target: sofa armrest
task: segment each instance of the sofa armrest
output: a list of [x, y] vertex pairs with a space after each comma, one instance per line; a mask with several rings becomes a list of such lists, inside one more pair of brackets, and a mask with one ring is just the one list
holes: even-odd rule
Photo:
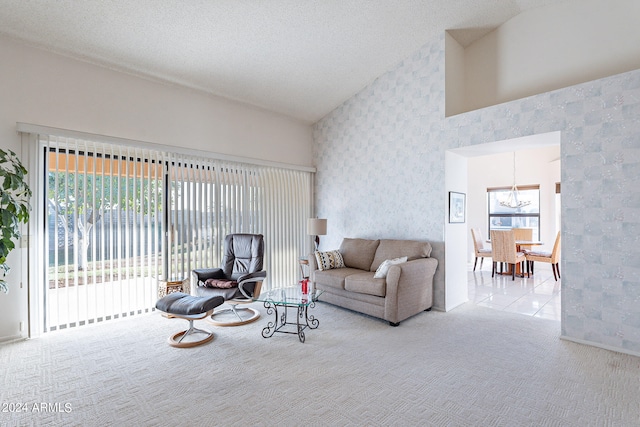
[[391, 266], [388, 271], [386, 280], [385, 319], [394, 323], [398, 323], [416, 313], [431, 308], [433, 301], [433, 279], [438, 263], [435, 258], [421, 258], [400, 264]]

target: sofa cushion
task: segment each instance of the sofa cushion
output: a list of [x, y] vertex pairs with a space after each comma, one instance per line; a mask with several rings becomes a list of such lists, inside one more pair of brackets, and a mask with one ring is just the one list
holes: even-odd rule
[[378, 279], [374, 277], [374, 272], [364, 272], [360, 273], [352, 274], [345, 278], [344, 289], [348, 291], [382, 297], [386, 297], [386, 279], [382, 278]]
[[378, 246], [372, 263], [369, 268], [370, 271], [376, 271], [379, 266], [386, 260], [407, 256], [409, 261], [421, 258], [429, 257], [431, 252], [431, 246], [429, 242], [424, 242], [408, 240], [402, 240], [382, 239]]
[[407, 262], [408, 258], [406, 256], [398, 258], [383, 261], [376, 270], [375, 275], [374, 273], [374, 278], [386, 278], [388, 270], [390, 266]]
[[373, 260], [380, 241], [378, 240], [374, 240], [354, 238], [344, 238], [340, 247], [340, 251], [342, 255], [346, 267], [356, 268], [361, 270], [370, 271], [371, 264]]
[[316, 251], [314, 253], [316, 259], [318, 270], [326, 270], [338, 268], [344, 268], [345, 264], [341, 254], [338, 250], [324, 252]]
[[345, 279], [347, 276], [361, 272], [361, 270], [350, 268], [342, 268], [338, 269], [334, 269], [321, 271], [322, 270], [316, 270], [312, 273], [314, 274], [313, 278], [317, 286], [321, 287], [330, 287], [334, 288], [345, 289]]

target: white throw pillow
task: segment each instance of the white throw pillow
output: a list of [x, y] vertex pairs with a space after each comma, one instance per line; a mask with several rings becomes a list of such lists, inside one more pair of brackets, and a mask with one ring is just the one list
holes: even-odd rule
[[406, 257], [401, 257], [389, 260], [386, 260], [379, 266], [374, 275], [374, 278], [386, 278], [388, 270], [390, 266], [402, 263], [407, 262], [408, 257], [404, 256]]

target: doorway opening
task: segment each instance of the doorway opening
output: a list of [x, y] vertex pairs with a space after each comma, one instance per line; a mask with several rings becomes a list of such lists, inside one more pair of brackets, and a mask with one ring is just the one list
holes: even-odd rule
[[[519, 283], [519, 290], [513, 289], [510, 276], [508, 282], [491, 278], [492, 263], [489, 257], [481, 269], [473, 273], [474, 252], [471, 228], [488, 229], [489, 220], [487, 194], [487, 188], [511, 185], [513, 181], [512, 155], [515, 151], [520, 160], [517, 165], [517, 185], [539, 184], [540, 188], [540, 226], [539, 239], [545, 243], [538, 249], [551, 251], [559, 225], [560, 206], [555, 205], [561, 201], [556, 195], [556, 184], [560, 182], [560, 131], [448, 150], [446, 158], [446, 190], [467, 193], [467, 221], [462, 228], [459, 224], [445, 224], [446, 257], [445, 274], [445, 298], [447, 311], [470, 300], [481, 305], [545, 317], [540, 309], [552, 300], [533, 302], [531, 308], [523, 308], [527, 299], [535, 300], [535, 280], [545, 283], [549, 293], [557, 295], [557, 312], [549, 317], [560, 317], [559, 281], [557, 287], [549, 266], [549, 277], [545, 274], [546, 264], [536, 263], [536, 278]], [[514, 294], [511, 300], [503, 297], [505, 293]], [[485, 231], [483, 238], [488, 239]], [[454, 172], [467, 172], [462, 174]]]

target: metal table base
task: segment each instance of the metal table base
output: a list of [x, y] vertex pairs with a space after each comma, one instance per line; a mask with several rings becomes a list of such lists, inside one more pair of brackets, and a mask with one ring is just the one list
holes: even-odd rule
[[[268, 315], [274, 314], [274, 321], [269, 321], [267, 325], [262, 331], [262, 337], [267, 338], [272, 337], [275, 332], [293, 334], [297, 334], [300, 342], [305, 343], [305, 338], [304, 330], [308, 328], [315, 329], [319, 327], [319, 321], [312, 315], [308, 313], [309, 308], [315, 307], [315, 301], [312, 301], [308, 304], [302, 305], [294, 303], [280, 302], [270, 301], [264, 301], [264, 306], [267, 310]], [[298, 309], [295, 316], [296, 322], [288, 322], [288, 308]]]

